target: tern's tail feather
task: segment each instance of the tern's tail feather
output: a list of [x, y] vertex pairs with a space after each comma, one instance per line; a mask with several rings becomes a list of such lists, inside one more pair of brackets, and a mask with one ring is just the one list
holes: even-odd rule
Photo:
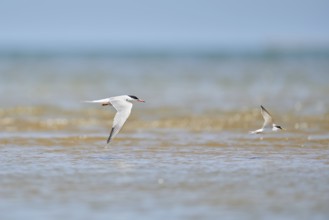
[[261, 129], [260, 129], [253, 131], [249, 131], [249, 134], [258, 134], [263, 133], [263, 130]]
[[103, 105], [109, 105], [110, 103], [110, 99], [108, 98], [104, 99], [96, 100], [88, 100], [83, 102], [88, 103], [99, 103]]

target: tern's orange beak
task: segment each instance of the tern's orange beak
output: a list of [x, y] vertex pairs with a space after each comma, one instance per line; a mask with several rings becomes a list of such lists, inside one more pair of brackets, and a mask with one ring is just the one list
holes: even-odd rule
[[138, 99], [139, 102], [141, 102], [145, 103], [145, 100]]

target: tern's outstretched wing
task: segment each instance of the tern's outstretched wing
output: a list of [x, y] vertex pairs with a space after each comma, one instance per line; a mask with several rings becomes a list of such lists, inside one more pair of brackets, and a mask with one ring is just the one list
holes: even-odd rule
[[261, 113], [263, 117], [264, 121], [264, 123], [262, 127], [263, 128], [270, 126], [272, 126], [273, 122], [272, 116], [270, 114], [262, 105], [261, 108]]
[[111, 140], [111, 139], [115, 137], [123, 126], [129, 116], [131, 112], [132, 107], [132, 103], [125, 101], [127, 100], [117, 99], [111, 99], [110, 103], [111, 103], [113, 107], [117, 110], [117, 112], [115, 116], [113, 121], [113, 125], [109, 136], [107, 142], [108, 144]]

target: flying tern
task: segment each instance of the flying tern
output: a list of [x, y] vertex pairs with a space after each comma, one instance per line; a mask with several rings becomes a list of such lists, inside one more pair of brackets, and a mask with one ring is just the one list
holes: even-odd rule
[[273, 119], [269, 112], [261, 105], [261, 113], [264, 120], [264, 122], [262, 128], [249, 132], [252, 134], [258, 134], [270, 131], [276, 131], [284, 129], [280, 126], [275, 124]]
[[103, 106], [108, 106], [106, 105], [112, 106], [115, 108], [117, 112], [114, 118], [112, 128], [110, 132], [109, 136], [107, 140], [107, 143], [111, 143], [110, 142], [119, 132], [128, 118], [131, 112], [131, 111], [133, 104], [131, 103], [135, 101], [140, 102], [145, 102], [144, 100], [140, 99], [135, 96], [131, 95], [122, 95], [120, 96], [111, 97], [107, 98], [98, 100], [86, 101], [84, 102], [93, 103], [99, 103]]

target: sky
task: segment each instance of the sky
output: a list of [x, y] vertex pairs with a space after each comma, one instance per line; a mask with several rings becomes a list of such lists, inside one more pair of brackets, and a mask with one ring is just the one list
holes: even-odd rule
[[164, 48], [192, 48], [196, 49], [266, 47], [329, 47], [329, 0], [323, 0], [185, 0], [122, 0], [118, 1], [106, 0], [58, 0], [54, 1], [40, 0], [0, 0], [0, 49], [47, 49], [70, 48], [74, 49], [113, 48], [121, 49], [134, 48], [159, 49]]

